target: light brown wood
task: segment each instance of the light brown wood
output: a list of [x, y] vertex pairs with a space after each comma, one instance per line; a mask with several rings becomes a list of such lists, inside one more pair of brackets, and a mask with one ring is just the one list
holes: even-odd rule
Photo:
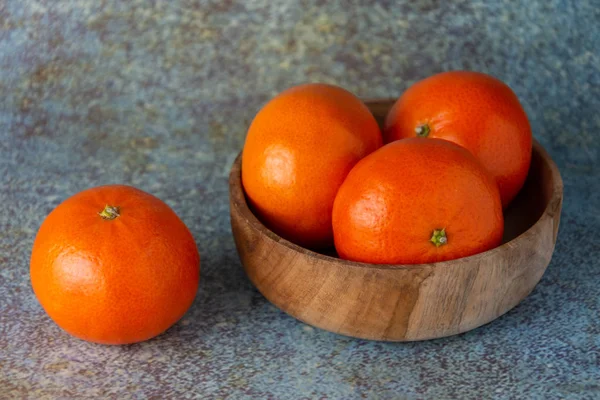
[[[407, 266], [401, 265], [381, 265], [350, 262], [302, 248], [280, 237], [265, 227], [253, 214], [247, 205], [241, 183], [241, 156], [235, 161], [230, 174], [230, 207], [232, 228], [237, 248], [244, 268], [252, 282], [268, 300], [287, 313], [309, 324], [329, 331], [360, 338], [391, 341], [406, 341], [430, 339], [456, 334], [470, 330], [494, 320], [515, 306], [530, 293], [541, 278], [552, 256], [559, 226], [563, 192], [563, 184], [557, 167], [539, 143], [534, 142], [532, 163], [527, 181], [522, 191], [505, 213], [506, 222], [504, 244], [497, 248], [474, 256], [440, 263]], [[380, 124], [392, 103], [388, 100], [376, 100], [367, 102]]]

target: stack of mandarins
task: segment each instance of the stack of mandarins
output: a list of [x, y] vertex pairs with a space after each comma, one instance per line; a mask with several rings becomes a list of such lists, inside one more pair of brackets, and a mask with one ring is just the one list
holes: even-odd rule
[[435, 75], [414, 84], [398, 100], [388, 114], [383, 132], [366, 106], [353, 94], [339, 87], [323, 84], [306, 84], [286, 90], [267, 103], [256, 116], [249, 129], [242, 156], [242, 183], [252, 209], [267, 226], [281, 236], [301, 246], [318, 249], [334, 245], [340, 258], [363, 262], [385, 264], [421, 264], [465, 257], [496, 247], [501, 243], [504, 227], [503, 211], [519, 192], [527, 175], [531, 158], [532, 137], [528, 119], [516, 95], [506, 84], [488, 75], [476, 72], [456, 71]]

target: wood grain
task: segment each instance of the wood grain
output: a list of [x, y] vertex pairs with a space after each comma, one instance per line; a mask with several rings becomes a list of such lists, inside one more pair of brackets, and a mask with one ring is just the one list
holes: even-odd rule
[[[313, 326], [350, 336], [368, 339], [391, 341], [407, 341], [431, 339], [465, 332], [494, 320], [515, 306], [530, 293], [541, 278], [552, 256], [559, 226], [563, 192], [563, 184], [557, 167], [539, 143], [534, 142], [532, 163], [525, 187], [505, 213], [506, 225], [504, 242], [500, 247], [471, 257], [432, 264], [414, 265], [381, 265], [350, 262], [302, 248], [280, 237], [268, 229], [256, 218], [248, 207], [241, 184], [241, 155], [236, 159], [230, 174], [230, 206], [232, 230], [241, 261], [249, 278], [266, 298], [285, 312]], [[374, 100], [367, 102], [380, 124], [393, 102], [388, 100]]]

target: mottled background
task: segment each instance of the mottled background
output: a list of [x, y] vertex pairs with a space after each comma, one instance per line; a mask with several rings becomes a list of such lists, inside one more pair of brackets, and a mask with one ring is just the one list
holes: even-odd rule
[[[193, 398], [432, 398], [600, 398], [599, 246], [600, 200], [599, 145], [600, 113], [600, 4], [598, 0], [478, 1], [233, 1], [1, 0], [0, 11], [0, 398], [127, 398]], [[557, 161], [565, 182], [565, 199], [559, 239], [551, 266], [533, 293], [515, 309], [493, 323], [463, 335], [421, 343], [387, 344], [346, 338], [308, 327], [272, 307], [251, 285], [241, 269], [229, 228], [227, 176], [231, 162], [243, 143], [245, 131], [254, 114], [269, 97], [291, 85], [311, 80], [338, 84], [364, 97], [395, 97], [414, 81], [436, 72], [458, 68], [486, 71], [506, 81], [516, 91], [529, 115], [535, 136]], [[144, 343], [120, 347], [98, 346], [71, 338], [50, 321], [34, 298], [29, 282], [28, 264], [33, 238], [45, 215], [63, 199], [87, 187], [109, 183], [129, 183], [165, 199], [192, 230], [202, 254], [202, 281], [197, 299], [184, 319], [162, 336]]]

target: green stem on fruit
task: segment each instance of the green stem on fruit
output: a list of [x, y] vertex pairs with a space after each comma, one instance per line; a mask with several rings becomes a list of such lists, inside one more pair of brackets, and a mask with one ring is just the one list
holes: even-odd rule
[[430, 127], [426, 124], [421, 124], [415, 128], [415, 132], [418, 138], [419, 137], [426, 137], [429, 135], [430, 131]]
[[447, 244], [447, 238], [445, 230], [445, 228], [441, 229], [435, 229], [430, 240], [436, 247], [439, 247], [443, 245]]
[[105, 220], [112, 220], [120, 216], [119, 210], [119, 206], [115, 206], [105, 205], [104, 209], [100, 212], [98, 214]]

